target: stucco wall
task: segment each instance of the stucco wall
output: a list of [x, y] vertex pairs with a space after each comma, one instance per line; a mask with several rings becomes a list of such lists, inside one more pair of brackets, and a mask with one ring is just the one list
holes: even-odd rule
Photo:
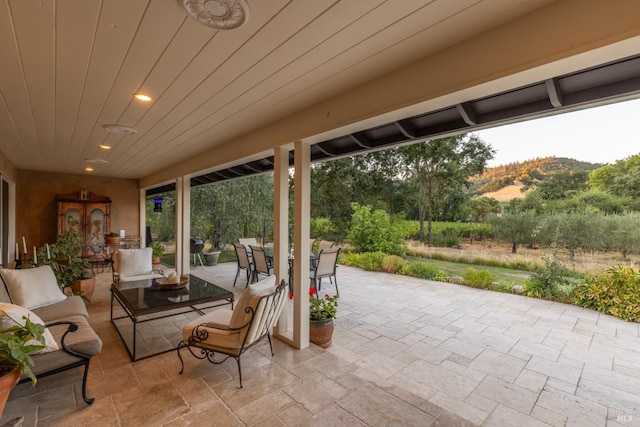
[[107, 196], [112, 200], [111, 211], [111, 229], [117, 231], [124, 228], [128, 235], [139, 235], [139, 193], [138, 180], [80, 175], [47, 173], [34, 171], [18, 170], [16, 186], [17, 197], [16, 202], [16, 238], [22, 250], [22, 236], [25, 236], [29, 248], [55, 242], [57, 233], [57, 214], [56, 195], [72, 193], [84, 187], [90, 192], [103, 196]]

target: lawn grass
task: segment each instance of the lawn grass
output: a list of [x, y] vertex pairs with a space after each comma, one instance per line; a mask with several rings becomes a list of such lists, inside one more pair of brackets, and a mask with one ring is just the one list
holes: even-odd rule
[[[526, 271], [490, 266], [484, 266], [455, 262], [451, 262], [432, 259], [426, 259], [422, 257], [408, 256], [404, 259], [408, 262], [419, 262], [434, 266], [438, 269], [444, 271], [449, 277], [460, 278], [465, 270], [472, 268], [479, 270], [486, 270], [496, 275], [496, 281], [502, 283], [509, 283], [513, 285], [523, 285], [526, 280], [530, 277], [531, 273]], [[235, 250], [226, 249], [220, 252], [218, 263], [232, 262], [236, 262]], [[175, 266], [175, 253], [165, 253], [161, 258], [162, 264], [171, 267]]]
[[496, 281], [502, 283], [510, 283], [514, 285], [523, 285], [526, 280], [530, 277], [531, 273], [526, 271], [512, 269], [499, 267], [474, 265], [464, 263], [452, 262], [408, 256], [404, 258], [408, 262], [419, 262], [434, 266], [440, 270], [445, 271], [449, 277], [461, 277], [463, 272], [469, 268], [473, 268], [477, 270], [484, 270], [496, 275]]

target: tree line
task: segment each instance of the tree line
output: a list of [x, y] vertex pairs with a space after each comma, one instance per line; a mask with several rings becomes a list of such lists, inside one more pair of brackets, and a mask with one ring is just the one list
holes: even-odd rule
[[[628, 236], [634, 236], [633, 227], [639, 229], [638, 216], [629, 214], [640, 211], [640, 155], [600, 167], [590, 173], [585, 170], [555, 172], [527, 182], [528, 194], [505, 205], [486, 197], [474, 197], [470, 189], [472, 178], [483, 172], [495, 153], [491, 146], [474, 135], [467, 134], [419, 142], [395, 148], [311, 165], [311, 237], [342, 241], [349, 236], [358, 207], [367, 207], [373, 212], [381, 210], [388, 214], [391, 223], [405, 219], [418, 221], [419, 226], [415, 237], [429, 244], [433, 243], [433, 221], [491, 223], [495, 236], [513, 243], [513, 251], [520, 245], [558, 245], [573, 250], [619, 250], [625, 254], [638, 251], [631, 243], [620, 243]], [[192, 235], [202, 237], [217, 247], [236, 241], [238, 237], [261, 236], [272, 239], [273, 173], [268, 173], [251, 177], [232, 180], [192, 188], [191, 213]], [[147, 211], [148, 222], [159, 239], [170, 241], [174, 234], [175, 220], [170, 193], [166, 198], [163, 213], [154, 213], [151, 203]], [[293, 198], [293, 180], [291, 176], [289, 194]], [[609, 240], [616, 236], [617, 243]], [[578, 238], [577, 234], [590, 236]]]

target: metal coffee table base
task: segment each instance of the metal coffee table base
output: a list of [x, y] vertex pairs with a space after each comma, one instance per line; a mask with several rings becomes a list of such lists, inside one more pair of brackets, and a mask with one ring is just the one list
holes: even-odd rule
[[[136, 353], [137, 333], [137, 326], [142, 323], [180, 315], [192, 312], [197, 312], [201, 315], [205, 314], [202, 310], [230, 304], [233, 304], [233, 301], [224, 300], [226, 302], [200, 307], [190, 306], [183, 310], [164, 315], [154, 316], [149, 315], [142, 319], [128, 313], [121, 301], [112, 293], [111, 302], [111, 321], [126, 349], [132, 361], [136, 361], [141, 360], [171, 351], [175, 350], [175, 347], [147, 354], [138, 358]], [[132, 341], [131, 345], [125, 337], [122, 332], [116, 321], [123, 319], [130, 319], [132, 330]], [[113, 304], [114, 298], [126, 314], [123, 316], [113, 317]], [[177, 308], [171, 311], [180, 310], [181, 309]]]

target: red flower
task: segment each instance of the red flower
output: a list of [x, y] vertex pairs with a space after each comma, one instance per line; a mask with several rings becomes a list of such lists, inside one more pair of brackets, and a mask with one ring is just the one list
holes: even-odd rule
[[317, 296], [317, 290], [314, 288], [310, 287], [309, 292], [310, 295], [313, 296]]
[[293, 300], [294, 296], [294, 294], [292, 291], [289, 295], [289, 299], [292, 300]]

